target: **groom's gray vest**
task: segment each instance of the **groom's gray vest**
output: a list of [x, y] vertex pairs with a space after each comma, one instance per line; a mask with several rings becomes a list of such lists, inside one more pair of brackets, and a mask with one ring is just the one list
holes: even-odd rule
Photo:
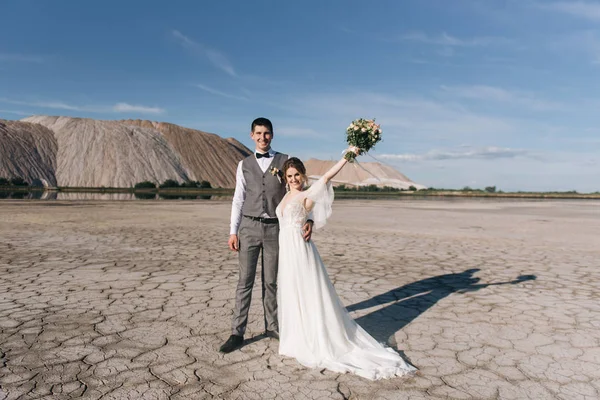
[[284, 179], [282, 176], [281, 181], [269, 171], [274, 167], [281, 170], [284, 163], [288, 158], [288, 155], [276, 152], [270, 165], [264, 173], [262, 172], [253, 153], [242, 161], [242, 170], [246, 185], [246, 197], [243, 204], [242, 211], [243, 215], [255, 217], [261, 217], [265, 213], [271, 217], [276, 217], [275, 209], [286, 193]]

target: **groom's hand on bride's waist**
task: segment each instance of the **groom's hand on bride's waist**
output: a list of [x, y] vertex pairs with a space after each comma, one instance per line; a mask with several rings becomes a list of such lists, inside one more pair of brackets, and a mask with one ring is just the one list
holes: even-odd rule
[[231, 234], [229, 238], [228, 244], [229, 248], [233, 251], [239, 251], [239, 243], [238, 238], [236, 234]]
[[311, 238], [313, 225], [313, 221], [311, 220], [307, 220], [302, 229], [303, 233], [303, 236], [304, 240], [308, 242]]

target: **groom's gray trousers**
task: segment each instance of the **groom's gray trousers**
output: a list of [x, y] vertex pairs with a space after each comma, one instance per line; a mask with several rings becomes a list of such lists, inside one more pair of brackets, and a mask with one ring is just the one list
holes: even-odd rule
[[244, 336], [248, 319], [248, 312], [250, 307], [252, 292], [256, 274], [256, 270], [259, 258], [261, 262], [262, 299], [263, 303], [265, 330], [278, 331], [277, 312], [277, 278], [279, 247], [278, 242], [279, 226], [276, 221], [268, 223], [257, 221], [243, 216], [238, 230], [239, 248], [239, 279], [236, 291], [236, 301], [232, 327], [233, 335]]

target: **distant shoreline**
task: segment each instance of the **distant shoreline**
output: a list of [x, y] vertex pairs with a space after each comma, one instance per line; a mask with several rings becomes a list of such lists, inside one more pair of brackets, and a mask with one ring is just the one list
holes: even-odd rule
[[[465, 198], [511, 198], [534, 199], [575, 199], [600, 200], [600, 193], [579, 193], [511, 192], [493, 193], [473, 191], [431, 191], [425, 190], [415, 191], [371, 192], [347, 190], [335, 190], [336, 198], [359, 198], [363, 199], [376, 198], [409, 197], [442, 197]], [[33, 187], [0, 186], [0, 192], [39, 192], [49, 191], [69, 193], [134, 193], [184, 195], [209, 195], [230, 196], [234, 195], [234, 189], [222, 188], [164, 188], [150, 189], [116, 188], [66, 187], [51, 188]]]
[[78, 187], [54, 187], [50, 188], [38, 187], [26, 187], [4, 186], [0, 186], [0, 191], [18, 191], [22, 192], [39, 191], [74, 193], [146, 193], [191, 194], [224, 195], [233, 195], [234, 190], [225, 188], [175, 188], [145, 189], [123, 188], [112, 188]]
[[589, 194], [566, 194], [544, 193], [531, 192], [519, 193], [489, 193], [441, 191], [420, 191], [412, 192], [408, 191], [394, 192], [362, 192], [340, 191], [335, 191], [336, 198], [351, 197], [355, 198], [360, 197], [370, 198], [389, 197], [444, 197], [467, 198], [512, 198], [535, 199], [593, 199], [600, 200], [600, 194], [593, 193]]

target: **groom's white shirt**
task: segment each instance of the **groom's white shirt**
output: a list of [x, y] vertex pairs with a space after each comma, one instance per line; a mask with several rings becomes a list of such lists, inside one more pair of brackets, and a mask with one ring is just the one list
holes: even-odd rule
[[[236, 175], [236, 185], [232, 203], [232, 207], [230, 229], [230, 234], [235, 234], [237, 235], [242, 216], [242, 207], [246, 197], [246, 183], [242, 169], [242, 159], [238, 165]], [[256, 160], [263, 173], [267, 170], [271, 163], [276, 152], [272, 149], [267, 152], [271, 155], [268, 159], [266, 156]], [[268, 218], [275, 217], [264, 213], [260, 217]], [[257, 150], [255, 150], [254, 155], [256, 159]]]

